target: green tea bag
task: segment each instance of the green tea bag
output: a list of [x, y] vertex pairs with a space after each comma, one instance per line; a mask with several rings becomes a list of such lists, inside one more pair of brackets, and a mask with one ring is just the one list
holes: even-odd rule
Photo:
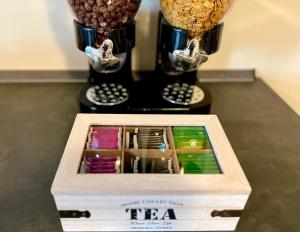
[[178, 159], [182, 175], [183, 174], [220, 174], [221, 172], [219, 166], [215, 157], [213, 153], [183, 153], [178, 155]]
[[220, 174], [220, 171], [218, 170], [187, 170], [183, 169], [182, 171], [181, 169], [181, 173], [186, 174]]
[[210, 145], [209, 140], [204, 127], [173, 127], [173, 129], [172, 129], [175, 146], [177, 149], [186, 148], [195, 148], [202, 149], [206, 148], [211, 146]]

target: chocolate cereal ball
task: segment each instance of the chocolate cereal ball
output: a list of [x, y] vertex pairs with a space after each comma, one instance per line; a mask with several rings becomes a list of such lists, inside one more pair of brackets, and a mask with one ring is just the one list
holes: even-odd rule
[[102, 43], [109, 35], [109, 30], [123, 27], [129, 23], [133, 20], [140, 6], [141, 0], [68, 0], [72, 8], [78, 22], [84, 24], [85, 26], [93, 28], [97, 31], [97, 41], [96, 46], [99, 47]]

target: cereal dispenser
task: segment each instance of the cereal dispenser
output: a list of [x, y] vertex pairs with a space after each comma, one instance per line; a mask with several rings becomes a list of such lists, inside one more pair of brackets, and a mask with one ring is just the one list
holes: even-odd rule
[[77, 47], [88, 56], [90, 67], [89, 85], [81, 91], [80, 101], [81, 111], [88, 112], [109, 111], [109, 112], [122, 110], [129, 97], [128, 83], [131, 79], [131, 51], [135, 44], [135, 23], [134, 18], [139, 8], [141, 0], [68, 0], [76, 17], [74, 22], [77, 39]]
[[209, 111], [210, 105], [210, 97], [208, 92], [204, 89], [200, 87], [197, 78], [197, 71], [201, 65], [208, 60], [208, 56], [218, 51], [224, 24], [219, 22], [232, 4], [232, 0], [215, 1], [213, 0], [200, 0], [196, 1], [192, 0], [160, 0], [162, 13], [160, 19], [160, 29], [158, 43], [157, 70], [166, 81], [166, 85], [162, 90], [162, 97], [167, 101], [174, 104], [174, 106], [192, 108], [196, 111], [202, 112]]
[[[199, 85], [197, 75], [198, 68], [208, 60], [208, 56], [218, 51], [223, 27], [222, 18], [232, 5], [233, 0], [160, 0], [161, 10], [158, 29], [156, 66], [155, 70], [140, 72], [131, 72], [131, 51], [135, 44], [135, 23], [134, 18], [139, 8], [141, 0], [68, 0], [76, 16], [75, 25], [78, 48], [87, 55], [90, 66], [89, 84], [82, 91], [80, 97], [81, 111], [85, 113], [158, 113], [187, 114], [191, 113], [200, 114], [207, 114], [210, 110], [211, 100], [209, 92]], [[143, 41], [146, 43], [154, 43], [157, 41]], [[147, 55], [140, 50], [139, 54]]]

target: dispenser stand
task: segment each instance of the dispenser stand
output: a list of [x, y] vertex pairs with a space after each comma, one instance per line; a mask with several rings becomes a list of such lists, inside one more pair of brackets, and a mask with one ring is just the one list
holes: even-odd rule
[[[80, 104], [81, 112], [86, 113], [98, 113], [157, 114], [209, 114], [211, 103], [211, 97], [209, 92], [199, 84], [197, 77], [197, 71], [187, 72], [177, 72], [173, 70], [168, 70], [168, 54], [174, 50], [179, 48], [181, 49], [185, 48], [188, 40], [188, 32], [171, 26], [161, 18], [158, 36], [157, 62], [155, 70], [143, 72], [131, 72], [131, 49], [134, 45], [134, 26], [129, 30], [125, 28], [122, 33], [115, 31], [115, 36], [115, 43], [120, 47], [126, 47], [127, 57], [126, 61], [122, 69], [115, 73], [111, 74], [106, 74], [98, 73], [91, 68], [90, 72], [89, 83], [82, 91], [80, 97]], [[205, 34], [201, 41], [201, 46], [207, 55], [214, 53], [218, 50], [222, 32], [223, 24], [220, 24]], [[87, 41], [92, 41], [91, 37], [92, 33], [87, 33], [88, 29], [81, 26], [77, 28], [77, 37], [79, 48]], [[102, 94], [111, 95], [112, 99], [120, 96], [124, 98], [115, 105], [112, 101], [108, 104], [98, 104], [89, 97], [100, 98]]]

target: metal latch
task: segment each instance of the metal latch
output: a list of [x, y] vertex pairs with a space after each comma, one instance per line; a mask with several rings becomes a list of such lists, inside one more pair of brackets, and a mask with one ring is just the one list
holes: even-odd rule
[[244, 210], [219, 210], [221, 211], [217, 210], [214, 210], [211, 214], [212, 217], [240, 217], [243, 211]]
[[62, 210], [64, 211], [59, 211], [60, 218], [83, 218], [81, 217], [89, 218], [91, 215], [89, 211], [83, 211], [67, 210]]

